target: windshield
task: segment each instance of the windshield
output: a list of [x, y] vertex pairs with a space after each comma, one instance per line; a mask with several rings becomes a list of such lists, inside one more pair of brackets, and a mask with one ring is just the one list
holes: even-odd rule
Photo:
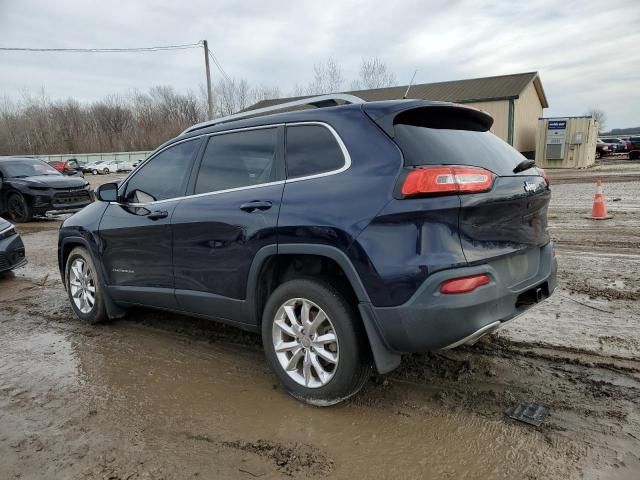
[[25, 159], [21, 160], [2, 161], [0, 165], [6, 177], [11, 178], [22, 178], [43, 175], [61, 175], [57, 170], [42, 161], [33, 159]]

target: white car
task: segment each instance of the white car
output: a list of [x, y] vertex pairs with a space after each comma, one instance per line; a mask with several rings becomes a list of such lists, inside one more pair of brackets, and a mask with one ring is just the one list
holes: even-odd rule
[[91, 173], [95, 175], [98, 174], [105, 174], [121, 172], [126, 172], [131, 171], [133, 167], [130, 162], [122, 160], [105, 160], [91, 165]]

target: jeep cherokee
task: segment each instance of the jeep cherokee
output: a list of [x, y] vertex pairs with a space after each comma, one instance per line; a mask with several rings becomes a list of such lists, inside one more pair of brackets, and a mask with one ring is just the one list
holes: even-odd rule
[[456, 104], [415, 100], [352, 103], [329, 106], [322, 96], [314, 108], [247, 118], [235, 116], [194, 126], [159, 148], [119, 184], [103, 184], [97, 191], [100, 200], [63, 222], [59, 238], [59, 267], [74, 313], [91, 324], [123, 315], [128, 306], [143, 306], [208, 318], [261, 333], [266, 356], [277, 377], [292, 396], [315, 405], [332, 405], [357, 393], [375, 368], [382, 374], [396, 368], [403, 353], [434, 351], [476, 341], [552, 293], [556, 285], [556, 259], [547, 229], [547, 210], [551, 194], [545, 173], [489, 131], [493, 120], [487, 113]]

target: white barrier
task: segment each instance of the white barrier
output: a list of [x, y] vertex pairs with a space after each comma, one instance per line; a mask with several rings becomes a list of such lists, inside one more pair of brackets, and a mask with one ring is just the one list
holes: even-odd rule
[[95, 163], [101, 161], [110, 161], [119, 160], [129, 162], [133, 162], [145, 159], [152, 151], [134, 151], [132, 152], [119, 152], [97, 153], [69, 154], [41, 155], [27, 155], [30, 157], [34, 157], [46, 161], [66, 161], [70, 159], [76, 159], [80, 163]]

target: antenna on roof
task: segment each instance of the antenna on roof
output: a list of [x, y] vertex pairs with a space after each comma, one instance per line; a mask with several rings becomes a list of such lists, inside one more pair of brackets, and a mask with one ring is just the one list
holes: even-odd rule
[[410, 82], [406, 90], [404, 96], [403, 94], [403, 99], [406, 99], [407, 97], [414, 80], [418, 70], [415, 70]]

